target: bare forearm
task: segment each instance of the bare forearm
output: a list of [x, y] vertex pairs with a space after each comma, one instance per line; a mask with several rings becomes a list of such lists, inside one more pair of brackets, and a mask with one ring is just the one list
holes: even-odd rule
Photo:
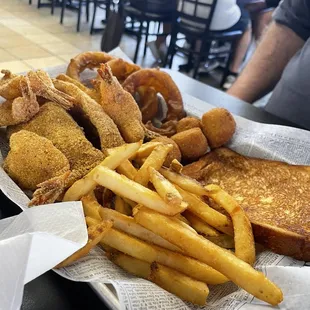
[[263, 38], [249, 63], [243, 71], [240, 76], [234, 84], [229, 90], [228, 93], [245, 101], [252, 103], [266, 94], [273, 89], [279, 80], [285, 67], [289, 61], [294, 55], [303, 45], [304, 41], [291, 30], [287, 27], [276, 23], [272, 23]]

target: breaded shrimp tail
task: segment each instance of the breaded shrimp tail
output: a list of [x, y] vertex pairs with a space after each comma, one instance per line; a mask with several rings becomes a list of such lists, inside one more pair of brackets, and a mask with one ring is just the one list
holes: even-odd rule
[[116, 78], [112, 74], [110, 67], [106, 64], [102, 64], [98, 72], [102, 79], [100, 83], [101, 100], [101, 104], [104, 110], [113, 120], [118, 127], [124, 139], [127, 143], [137, 142], [143, 139], [145, 135], [144, 128], [142, 122], [142, 116], [138, 106], [131, 94], [124, 90]]

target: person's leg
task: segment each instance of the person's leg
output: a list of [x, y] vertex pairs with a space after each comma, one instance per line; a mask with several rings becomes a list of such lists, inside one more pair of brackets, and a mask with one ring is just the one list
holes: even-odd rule
[[232, 62], [231, 63], [229, 69], [232, 73], [238, 74], [245, 57], [249, 46], [250, 45], [251, 39], [252, 29], [250, 25], [249, 25], [242, 35], [238, 41], [236, 45], [236, 47]]
[[[155, 42], [156, 42], [156, 45], [158, 48], [163, 44], [167, 45], [166, 44], [167, 35], [163, 36], [157, 36], [157, 38]], [[169, 23], [163, 23], [163, 33], [167, 33], [165, 34], [171, 33], [171, 24]]]

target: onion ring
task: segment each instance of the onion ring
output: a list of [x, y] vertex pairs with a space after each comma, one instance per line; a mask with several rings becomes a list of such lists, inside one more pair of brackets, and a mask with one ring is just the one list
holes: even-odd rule
[[170, 75], [158, 69], [141, 69], [128, 77], [123, 84], [124, 89], [134, 95], [139, 87], [144, 86], [149, 87], [153, 87], [156, 91], [156, 92], [161, 94], [165, 100], [168, 109], [166, 117], [163, 122], [174, 120], [179, 120], [185, 116], [184, 108], [181, 94], [178, 88], [170, 76]]

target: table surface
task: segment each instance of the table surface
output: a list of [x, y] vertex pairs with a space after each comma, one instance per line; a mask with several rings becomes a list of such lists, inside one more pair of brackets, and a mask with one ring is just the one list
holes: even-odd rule
[[[43, 309], [48, 310], [59, 310], [82, 309], [107, 309], [102, 302], [87, 284], [74, 282], [67, 280], [59, 276], [52, 271], [50, 271], [25, 285], [22, 310], [39, 310]], [[265, 123], [284, 125], [297, 127], [290, 123], [280, 119], [264, 111], [254, 107], [236, 98], [229, 96], [223, 92], [190, 78], [179, 72], [165, 69], [172, 77], [182, 92], [187, 93], [204, 101], [212, 105], [229, 109], [233, 113], [254, 121]], [[18, 214], [22, 211], [16, 206], [6, 197], [0, 192], [0, 219]]]

